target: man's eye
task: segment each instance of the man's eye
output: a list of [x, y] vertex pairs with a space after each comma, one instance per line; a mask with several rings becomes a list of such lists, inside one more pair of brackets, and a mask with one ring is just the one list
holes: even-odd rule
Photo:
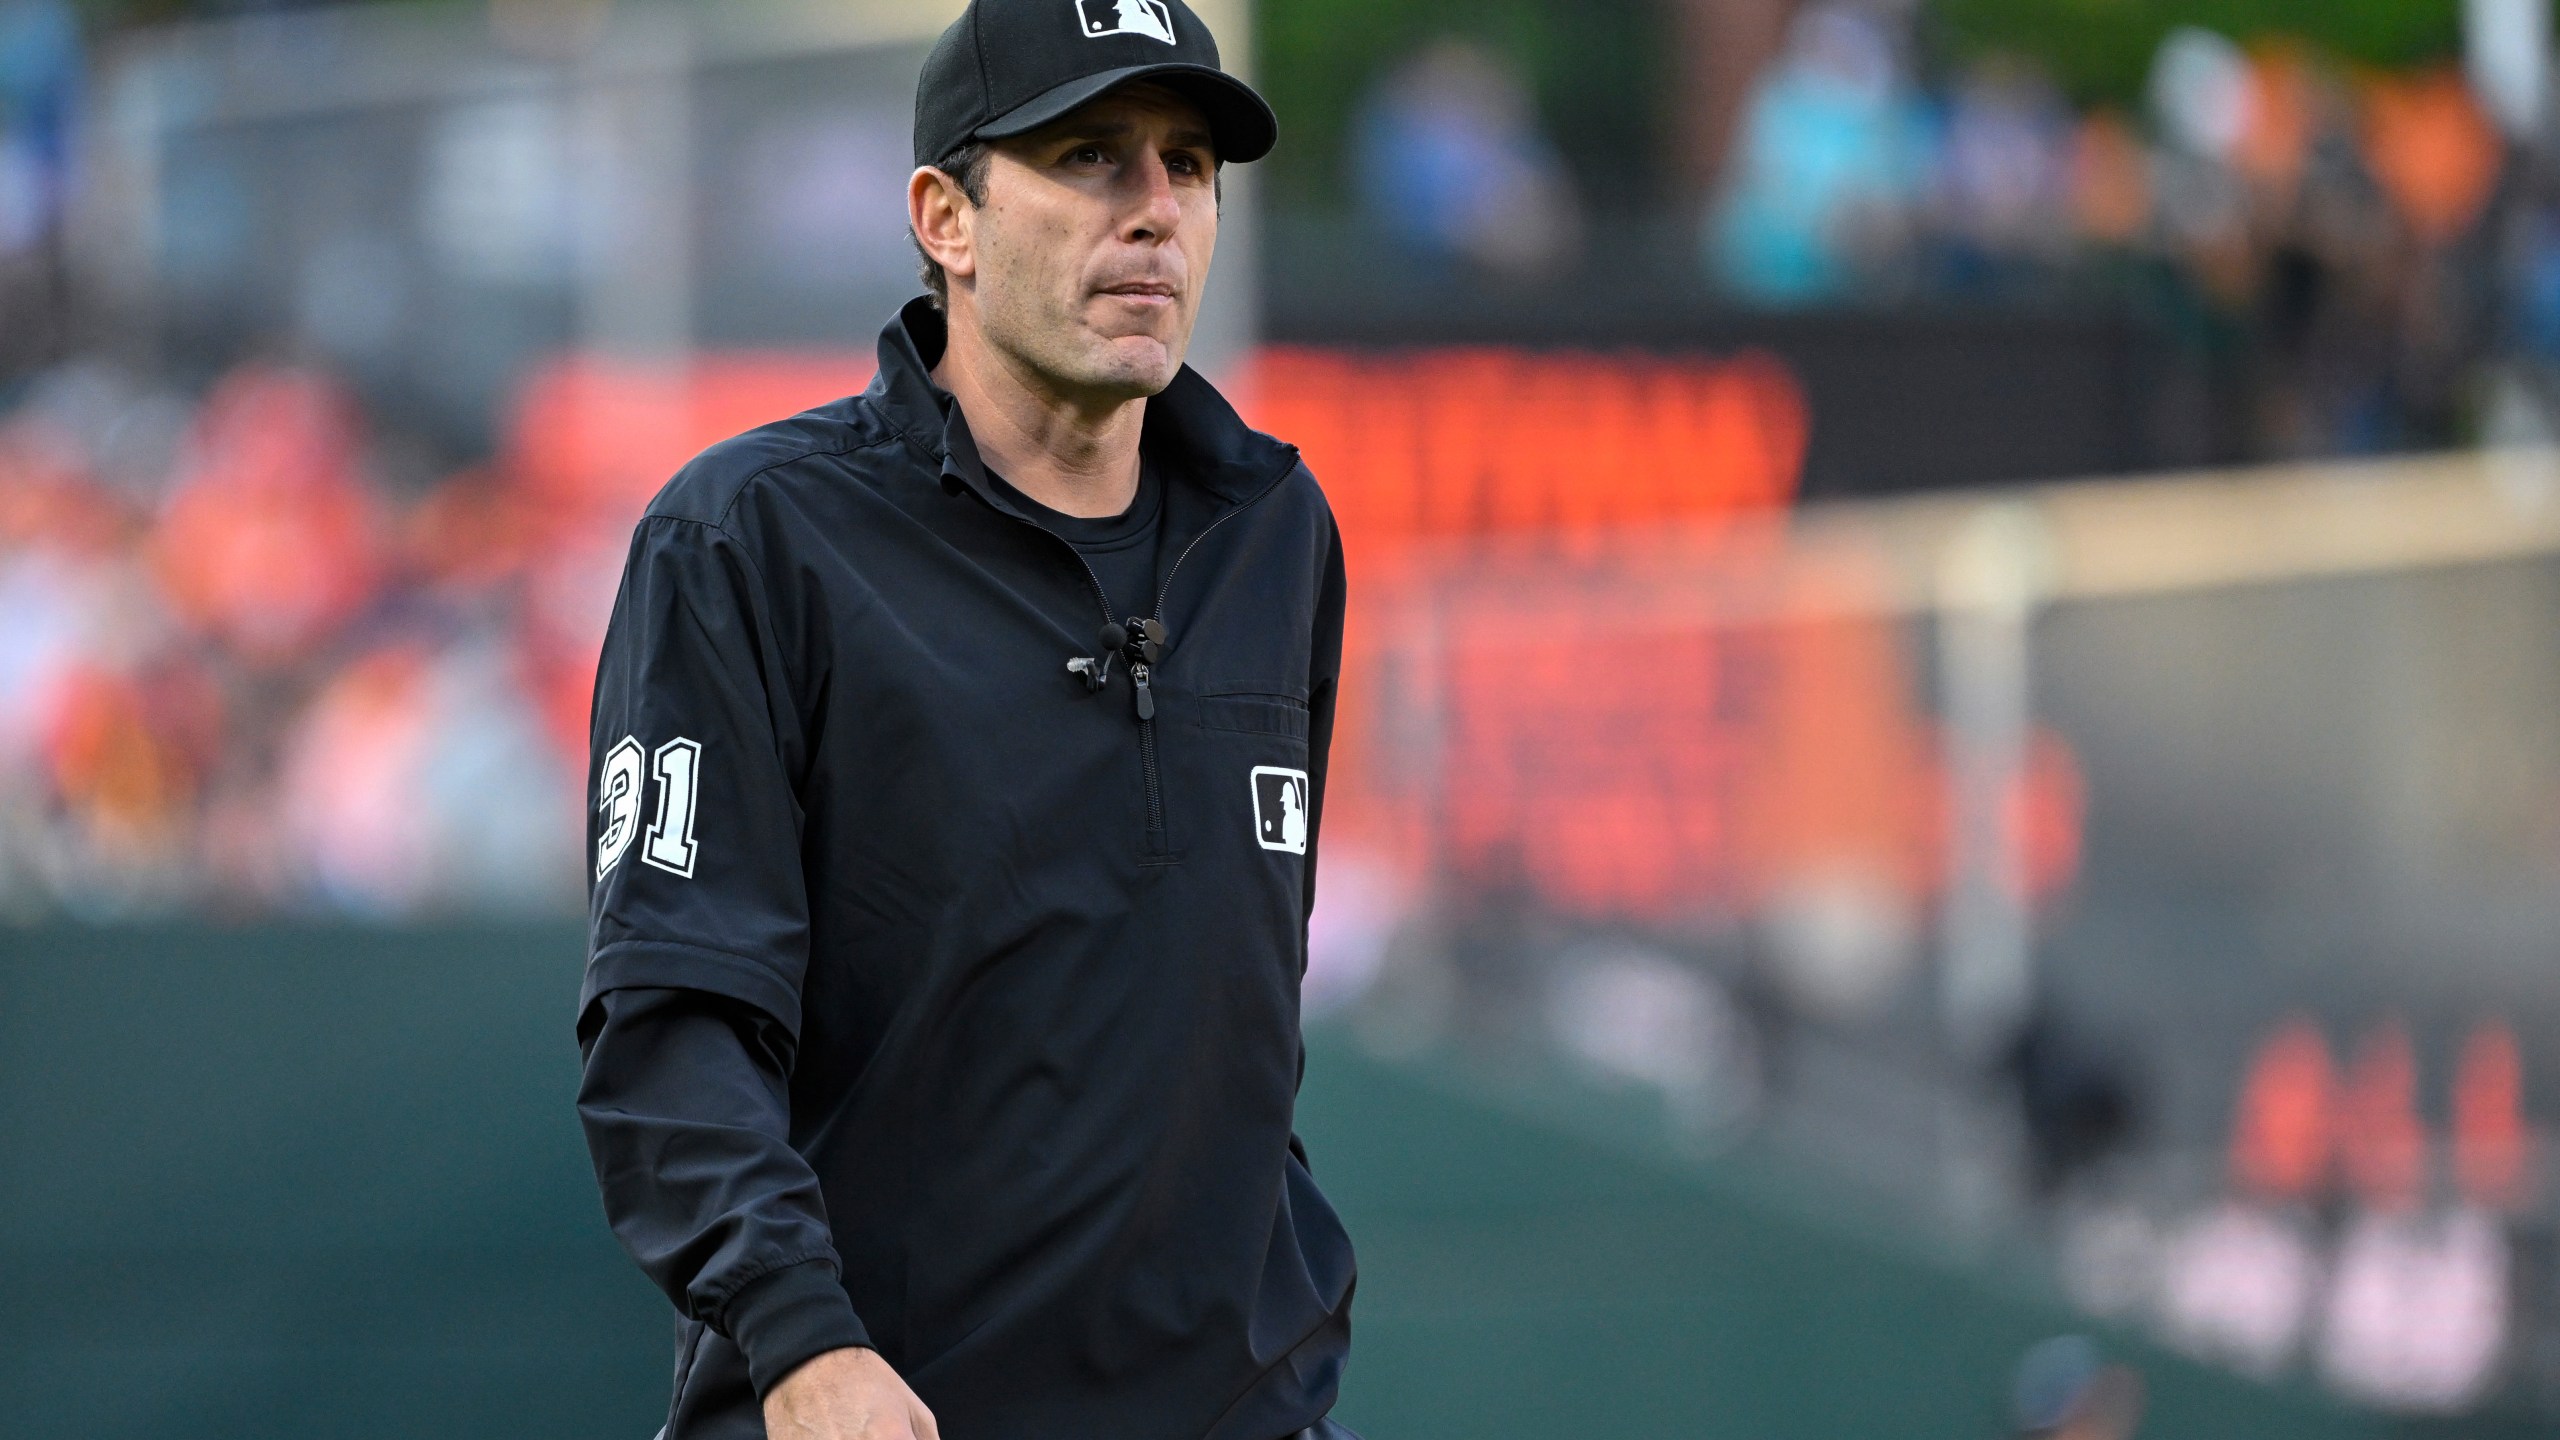
[[1203, 173], [1204, 167], [1197, 158], [1188, 154], [1176, 154], [1167, 157], [1166, 163], [1168, 169], [1176, 173], [1194, 176]]
[[1106, 158], [1100, 146], [1083, 146], [1074, 151], [1067, 157], [1070, 163], [1083, 164], [1095, 164], [1104, 163]]

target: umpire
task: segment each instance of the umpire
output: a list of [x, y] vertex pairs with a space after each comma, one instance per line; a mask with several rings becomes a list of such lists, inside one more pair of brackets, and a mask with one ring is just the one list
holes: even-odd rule
[[1291, 1131], [1302, 1053], [1298, 1004], [1345, 605], [1342, 553], [1326, 501], [1292, 447], [1250, 429], [1183, 359], [1218, 237], [1219, 165], [1268, 153], [1277, 122], [1181, 0], [977, 0], [934, 46], [920, 76], [907, 211], [930, 289], [886, 326], [866, 392], [719, 444], [681, 470], [635, 531], [599, 672], [593, 714], [591, 949], [580, 1003], [581, 1117], [613, 1229], [679, 1311], [669, 1440], [1261, 1440], [1349, 1434], [1326, 1421], [1347, 1357], [1353, 1254]]

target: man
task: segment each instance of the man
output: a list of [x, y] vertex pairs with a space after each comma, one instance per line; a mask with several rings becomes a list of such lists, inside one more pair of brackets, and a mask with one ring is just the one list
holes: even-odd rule
[[615, 1232], [680, 1310], [669, 1440], [1266, 1440], [1325, 1433], [1346, 1356], [1353, 1257], [1291, 1131], [1301, 1050], [1297, 1006], [1339, 657], [1345, 579], [1331, 513], [1293, 449], [1247, 428], [1183, 359], [1216, 244], [1218, 165], [1267, 153], [1277, 125], [1181, 0], [977, 0], [930, 52], [920, 84], [908, 212], [931, 290], [887, 327], [867, 392], [718, 445], [680, 472], [638, 525], [600, 668], [594, 710], [592, 947], [581, 1003], [581, 1115]]

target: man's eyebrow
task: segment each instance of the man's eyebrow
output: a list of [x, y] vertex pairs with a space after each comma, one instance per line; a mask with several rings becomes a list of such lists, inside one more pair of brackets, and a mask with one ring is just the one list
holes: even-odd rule
[[1089, 122], [1062, 126], [1054, 137], [1056, 141], [1099, 140], [1125, 138], [1134, 127], [1126, 120], [1096, 120]]
[[[1050, 143], [1072, 143], [1092, 141], [1125, 139], [1135, 132], [1135, 124], [1125, 120], [1099, 120], [1061, 128]], [[1213, 135], [1206, 129], [1186, 128], [1172, 132], [1167, 138], [1168, 147], [1192, 149], [1214, 149]]]

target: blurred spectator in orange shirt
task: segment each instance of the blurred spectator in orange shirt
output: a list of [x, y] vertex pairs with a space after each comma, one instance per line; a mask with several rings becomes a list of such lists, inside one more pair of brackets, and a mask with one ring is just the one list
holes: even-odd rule
[[190, 439], [184, 477], [164, 508], [154, 546], [158, 573], [180, 620], [253, 665], [275, 667], [303, 659], [372, 598], [382, 579], [378, 562], [379, 519], [361, 477], [364, 434], [351, 400], [327, 378], [305, 372], [252, 368], [233, 373], [209, 398]]

